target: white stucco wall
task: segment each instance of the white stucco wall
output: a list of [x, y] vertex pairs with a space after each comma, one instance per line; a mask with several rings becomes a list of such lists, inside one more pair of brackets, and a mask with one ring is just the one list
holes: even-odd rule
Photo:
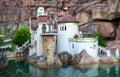
[[[38, 25], [37, 31], [36, 32], [32, 32], [31, 35], [31, 45], [34, 45], [34, 48], [32, 49], [30, 49], [30, 55], [35, 54], [33, 53], [37, 53], [37, 56], [39, 56], [43, 55], [42, 42], [42, 37], [41, 36], [42, 32], [42, 28], [43, 24], [46, 24], [46, 32], [49, 32], [49, 27], [46, 22], [39, 22]], [[35, 42], [36, 40], [36, 45], [34, 44]]]
[[[73, 37], [77, 32], [78, 34], [78, 24], [76, 23], [59, 23], [58, 26], [58, 37], [57, 48], [57, 52], [60, 53], [64, 51], [69, 51], [69, 38], [73, 38]], [[64, 28], [64, 30], [62, 30], [62, 25]], [[66, 29], [65, 31], [65, 27], [66, 25]]]
[[[86, 41], [82, 42], [78, 42], [70, 41], [69, 46], [70, 44], [69, 48], [70, 46], [70, 52], [72, 55], [80, 53], [83, 49], [85, 49], [89, 55], [93, 57], [97, 57], [98, 51], [98, 41], [92, 42], [93, 41], [90, 42]], [[74, 49], [72, 45], [72, 43], [74, 45]]]
[[69, 53], [71, 53], [73, 55], [79, 53], [79, 51], [77, 51], [77, 43], [75, 42], [70, 42], [69, 45], [70, 50]]
[[46, 32], [48, 32], [48, 26], [46, 22], [40, 22], [38, 23], [37, 36], [37, 56], [39, 56], [43, 55], [42, 42], [42, 36], [41, 38], [42, 30], [42, 25], [45, 24], [46, 24]]
[[32, 47], [34, 48], [30, 48], [29, 52], [29, 56], [32, 56], [35, 52], [36, 54], [36, 47]]
[[[37, 41], [37, 32], [36, 31], [34, 31], [31, 29], [31, 45], [34, 47], [30, 48], [30, 50], [29, 50], [29, 56], [31, 56], [32, 54], [37, 53], [37, 50], [36, 50], [38, 48], [36, 47], [35, 41]], [[31, 28], [31, 27], [30, 27]]]

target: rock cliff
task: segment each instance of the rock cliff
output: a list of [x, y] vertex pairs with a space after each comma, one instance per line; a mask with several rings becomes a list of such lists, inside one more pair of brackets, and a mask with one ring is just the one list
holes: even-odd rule
[[51, 12], [51, 11], [55, 13], [55, 15], [59, 12], [63, 10], [64, 7], [68, 7], [68, 12], [72, 15], [76, 17], [79, 22], [80, 26], [79, 25], [81, 31], [86, 32], [86, 31], [91, 32], [98, 32], [98, 31], [102, 33], [108, 40], [120, 40], [120, 18], [119, 20], [120, 14], [120, 1], [118, 0], [0, 0], [0, 26], [12, 26], [16, 25], [17, 26], [25, 23], [29, 23], [29, 18], [32, 17], [32, 20], [35, 20], [37, 12], [36, 13], [37, 5], [41, 2], [42, 2], [50, 7], [48, 7], [46, 9], [47, 12]]

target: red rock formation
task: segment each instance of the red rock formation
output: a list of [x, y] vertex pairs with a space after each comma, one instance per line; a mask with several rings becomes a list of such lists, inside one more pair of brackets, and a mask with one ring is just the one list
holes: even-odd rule
[[108, 22], [99, 22], [98, 25], [98, 29], [100, 32], [100, 34], [101, 32], [103, 36], [109, 38], [114, 38], [115, 36], [115, 30], [112, 23]]
[[[71, 15], [76, 16], [77, 20], [80, 22], [80, 26], [82, 24], [84, 24], [97, 19], [108, 20], [112, 20], [120, 17], [120, 0], [0, 0], [0, 26], [4, 26], [1, 24], [8, 24], [10, 23], [15, 24], [24, 23], [28, 23], [30, 17], [34, 17], [33, 18], [37, 16], [37, 7], [41, 5], [41, 3], [46, 7], [46, 11], [49, 12], [55, 12], [55, 14], [56, 16], [58, 11], [59, 12], [63, 10], [63, 8], [67, 6], [68, 7], [68, 11]], [[119, 40], [120, 38], [120, 27], [117, 28], [116, 33], [114, 27], [115, 26], [117, 26], [107, 22], [101, 22], [99, 23], [98, 24], [98, 31], [99, 31], [106, 37], [113, 38], [116, 34], [116, 39]], [[89, 24], [87, 27], [86, 25], [82, 28], [86, 28], [86, 31], [90, 32], [94, 30], [91, 30], [94, 24]], [[91, 29], [88, 29], [89, 28]]]

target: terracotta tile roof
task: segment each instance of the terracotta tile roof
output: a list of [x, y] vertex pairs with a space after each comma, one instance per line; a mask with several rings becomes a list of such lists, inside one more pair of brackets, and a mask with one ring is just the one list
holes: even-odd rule
[[48, 16], [39, 16], [37, 20], [37, 22], [46, 22], [50, 20]]
[[67, 13], [61, 14], [61, 17], [58, 18], [57, 22], [59, 23], [72, 22], [78, 22], [75, 17], [74, 18], [71, 14]]

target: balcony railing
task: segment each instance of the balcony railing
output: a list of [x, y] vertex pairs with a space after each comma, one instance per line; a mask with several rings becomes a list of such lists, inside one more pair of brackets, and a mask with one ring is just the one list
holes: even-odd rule
[[95, 37], [93, 33], [82, 33], [78, 35], [80, 36], [78, 37], [83, 38], [94, 37]]

